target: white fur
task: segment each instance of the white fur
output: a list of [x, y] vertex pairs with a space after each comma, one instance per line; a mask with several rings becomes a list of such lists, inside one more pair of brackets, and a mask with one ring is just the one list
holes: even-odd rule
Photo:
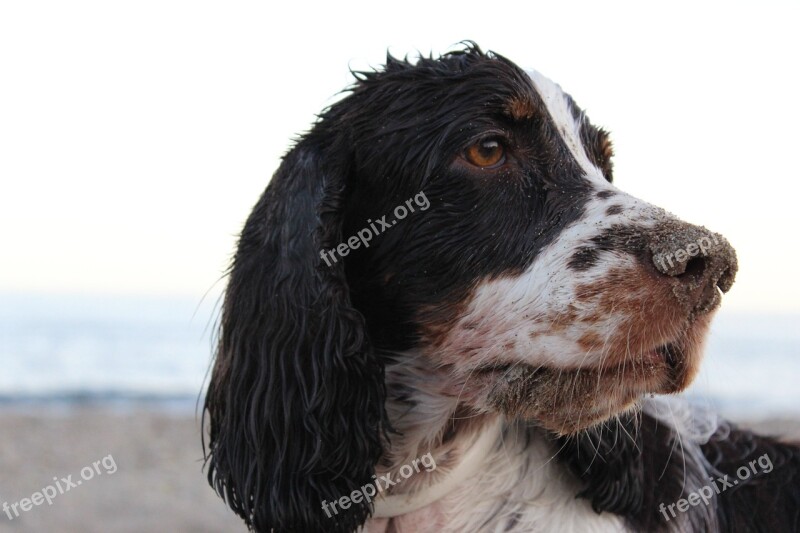
[[[609, 513], [595, 514], [587, 500], [575, 497], [582, 487], [553, 457], [557, 450], [540, 435], [530, 438], [532, 431], [521, 422], [504, 423], [504, 431], [489, 452], [473, 459], [477, 463], [470, 468], [476, 474], [444, 497], [434, 498], [425, 489], [414, 496], [419, 499], [428, 498], [429, 506], [392, 520], [392, 530], [399, 532], [513, 532], [614, 533], [628, 531], [620, 517]], [[382, 533], [388, 530], [389, 522], [385, 519], [372, 519], [365, 526], [366, 533]]]
[[[553, 457], [557, 450], [539, 432], [518, 421], [502, 421], [503, 430], [499, 437], [490, 423], [490, 433], [496, 440], [488, 447], [479, 442], [480, 453], [467, 453], [465, 457], [474, 464], [458, 466], [452, 475], [460, 479], [453, 485], [446, 478], [438, 481], [436, 485], [451, 485], [452, 489], [445, 497], [433, 487], [420, 490], [413, 495], [414, 501], [426, 501], [430, 504], [405, 515], [393, 515], [392, 531], [421, 533], [474, 531], [489, 532], [622, 532], [629, 531], [620, 517], [609, 513], [596, 514], [587, 500], [575, 497], [582, 487]], [[676, 431], [675, 453], [690, 459], [694, 466], [688, 465], [684, 473], [684, 495], [708, 484], [708, 474], [714, 471], [706, 461], [700, 448], [718, 428], [717, 418], [710, 412], [676, 397], [658, 397], [643, 401], [643, 410]], [[388, 518], [374, 518], [365, 524], [364, 533], [385, 533], [389, 527]], [[715, 532], [717, 527], [714, 506], [701, 506], [694, 511], [706, 514], [705, 523]], [[690, 526], [688, 514], [680, 514], [669, 525], [670, 531], [686, 531]], [[459, 472], [469, 471], [474, 474], [465, 481]]]
[[501, 432], [499, 420], [482, 430], [475, 441], [465, 453], [461, 461], [444, 477], [437, 483], [426, 486], [425, 491], [388, 495], [384, 493], [376, 497], [373, 516], [378, 518], [387, 517], [393, 517], [415, 512], [458, 490], [463, 485], [470, 482], [477, 473], [485, 458], [496, 444]]
[[605, 185], [606, 181], [601, 172], [588, 158], [580, 138], [581, 123], [574, 118], [561, 87], [537, 71], [533, 70], [527, 72], [532, 80], [537, 91], [543, 100], [551, 117], [556, 124], [562, 137], [570, 151], [586, 174], [587, 179], [600, 185]]
[[[672, 396], [658, 396], [643, 402], [643, 412], [656, 418], [675, 431], [676, 440], [673, 444], [673, 453], [683, 458], [683, 464], [692, 463], [694, 468], [684, 466], [683, 492], [685, 496], [709, 485], [709, 474], [716, 472], [702, 452], [701, 445], [706, 444], [715, 433], [724, 432], [730, 428], [726, 423], [721, 423], [719, 417], [707, 407], [689, 403], [685, 398]], [[704, 505], [694, 508], [693, 512], [703, 515], [703, 521], [710, 531], [719, 531], [715, 505]], [[684, 512], [674, 519], [672, 526], [680, 532], [689, 528], [689, 516]], [[717, 499], [717, 494], [711, 494], [711, 501]], [[675, 502], [659, 502], [668, 505]]]
[[[564, 330], [554, 330], [553, 325], [570, 310], [588, 318], [594, 310], [591, 305], [582, 307], [577, 300], [577, 287], [606, 277], [610, 269], [622, 267], [635, 268], [635, 259], [627, 253], [601, 252], [596, 266], [580, 273], [567, 267], [572, 255], [611, 225], [636, 223], [642, 226], [654, 224], [663, 211], [623, 193], [619, 192], [609, 200], [592, 198], [587, 205], [585, 215], [563, 230], [556, 240], [540, 252], [528, 269], [519, 276], [495, 279], [482, 283], [475, 291], [464, 315], [452, 330], [443, 348], [469, 354], [469, 344], [486, 347], [480, 351], [480, 357], [488, 360], [502, 356], [503, 360], [558, 367], [590, 366], [601, 364], [604, 353], [602, 344], [588, 352], [578, 344], [578, 338], [590, 331], [605, 339], [629, 317], [621, 313], [613, 313], [591, 324], [584, 323], [565, 324]], [[604, 212], [611, 203], [622, 205], [625, 209], [618, 215], [608, 216]]]

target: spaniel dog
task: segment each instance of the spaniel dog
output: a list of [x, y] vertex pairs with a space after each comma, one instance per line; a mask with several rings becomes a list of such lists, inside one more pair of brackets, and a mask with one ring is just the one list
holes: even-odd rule
[[358, 72], [348, 94], [325, 110], [288, 153], [244, 225], [232, 263], [222, 311], [217, 354], [205, 401], [208, 426], [205, 446], [209, 482], [252, 531], [476, 532], [481, 531], [797, 531], [800, 526], [800, 448], [735, 428], [667, 396], [685, 389], [697, 373], [709, 322], [738, 270], [735, 253], [725, 238], [627, 194], [613, 186], [611, 143], [607, 132], [594, 126], [569, 95], [539, 72], [525, 72], [506, 58], [467, 42], [453, 53], [411, 61], [392, 58], [378, 71]]

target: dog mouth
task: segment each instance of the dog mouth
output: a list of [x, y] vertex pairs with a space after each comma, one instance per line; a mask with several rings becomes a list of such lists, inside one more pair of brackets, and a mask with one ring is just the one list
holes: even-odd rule
[[[633, 377], [648, 369], [653, 370], [661, 369], [667, 373], [671, 383], [678, 383], [687, 369], [686, 350], [679, 342], [669, 342], [658, 346], [637, 356], [631, 357], [623, 362], [605, 366], [601, 364], [595, 367], [577, 368], [556, 368], [545, 365], [533, 366], [523, 362], [504, 362], [483, 364], [473, 370], [473, 374], [479, 378], [507, 376], [518, 368], [525, 367], [529, 373], [543, 373], [551, 371], [557, 371], [568, 375], [582, 372], [589, 373], [604, 373], [620, 375], [634, 374], [630, 377]], [[642, 393], [653, 393], [672, 392], [674, 391], [651, 390], [643, 390]]]
[[633, 408], [645, 396], [655, 394], [670, 394], [684, 389], [692, 380], [696, 371], [698, 346], [691, 346], [692, 336], [688, 335], [684, 339], [667, 342], [613, 364], [576, 368], [561, 368], [543, 365], [535, 366], [519, 362], [502, 362], [480, 366], [473, 371], [473, 376], [486, 392], [485, 405], [491, 410], [501, 412], [508, 416], [519, 417], [532, 421], [557, 434], [571, 434], [605, 421], [614, 416]]
[[681, 345], [674, 343], [668, 343], [657, 347], [654, 351], [657, 357], [661, 359], [665, 363], [668, 370], [673, 377], [676, 377], [686, 370], [686, 365], [685, 352]]

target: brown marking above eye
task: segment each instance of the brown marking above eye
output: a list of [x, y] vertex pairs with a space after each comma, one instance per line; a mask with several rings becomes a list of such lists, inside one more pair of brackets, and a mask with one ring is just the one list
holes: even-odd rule
[[600, 138], [597, 147], [597, 161], [595, 162], [599, 167], [607, 181], [611, 182], [613, 179], [613, 165], [612, 158], [614, 154], [613, 145], [607, 132], [600, 130]]
[[481, 168], [494, 168], [502, 165], [505, 161], [506, 151], [503, 142], [497, 138], [488, 138], [477, 141], [467, 148], [464, 154], [465, 159], [471, 164]]
[[529, 119], [533, 117], [535, 113], [535, 107], [530, 97], [524, 96], [514, 96], [508, 102], [506, 108], [506, 113], [514, 119], [519, 120]]
[[613, 145], [608, 135], [606, 133], [602, 138], [600, 148], [600, 154], [603, 159], [607, 161], [611, 159], [614, 154]]

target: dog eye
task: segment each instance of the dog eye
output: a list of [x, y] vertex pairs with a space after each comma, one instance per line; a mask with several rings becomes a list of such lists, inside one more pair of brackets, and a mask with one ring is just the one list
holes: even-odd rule
[[495, 138], [483, 139], [473, 144], [467, 148], [464, 155], [466, 160], [470, 163], [481, 168], [494, 168], [502, 165], [505, 161], [505, 147], [499, 139]]

